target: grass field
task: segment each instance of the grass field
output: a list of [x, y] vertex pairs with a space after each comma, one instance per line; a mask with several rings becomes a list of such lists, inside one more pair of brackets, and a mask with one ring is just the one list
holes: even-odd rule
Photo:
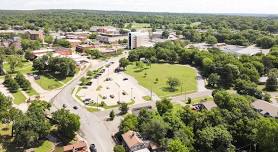
[[[195, 92], [197, 89], [196, 74], [197, 76], [196, 72], [197, 71], [192, 68], [180, 65], [162, 64], [152, 64], [151, 67], [144, 70], [139, 70], [134, 64], [127, 66], [126, 73], [132, 76], [136, 79], [138, 80], [139, 84], [148, 89], [151, 90], [161, 97], [166, 97], [176, 95], [187, 92], [187, 93], [191, 92]], [[177, 78], [180, 80], [181, 84], [175, 91], [169, 91], [168, 86], [166, 82], [169, 77], [172, 77]], [[145, 73], [147, 73], [147, 74], [145, 78]], [[156, 79], [158, 79], [157, 83]]]
[[[30, 62], [24, 62], [23, 61], [22, 66], [18, 67], [15, 68], [15, 72], [21, 72], [23, 74], [31, 73], [32, 71], [32, 63]], [[4, 64], [4, 69], [6, 72], [10, 72], [10, 66], [7, 62], [5, 63]]]
[[14, 97], [14, 101], [13, 102], [18, 105], [25, 102], [26, 98], [21, 91], [17, 91], [16, 93], [12, 93], [13, 97]]
[[26, 91], [25, 92], [30, 96], [35, 96], [39, 95], [32, 87], [30, 90]]
[[38, 152], [49, 152], [55, 148], [53, 143], [47, 140], [43, 142], [42, 145], [34, 149], [36, 150], [33, 151]]
[[52, 90], [63, 86], [63, 85], [60, 81], [53, 77], [49, 76], [41, 75], [39, 80], [36, 80], [36, 81], [43, 89], [48, 90]]

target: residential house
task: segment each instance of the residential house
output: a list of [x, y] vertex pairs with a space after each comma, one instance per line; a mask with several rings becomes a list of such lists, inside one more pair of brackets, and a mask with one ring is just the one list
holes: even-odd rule
[[28, 30], [25, 34], [32, 40], [42, 40], [43, 42], [44, 38], [44, 35], [42, 31], [38, 31]]
[[87, 144], [83, 141], [80, 141], [73, 144], [69, 145], [63, 147], [63, 151], [66, 152], [88, 152]]
[[148, 148], [148, 143], [144, 142], [142, 138], [138, 132], [133, 131], [129, 131], [123, 134], [122, 135], [123, 140], [123, 144], [127, 151], [130, 152], [138, 152], [136, 151], [144, 149]]

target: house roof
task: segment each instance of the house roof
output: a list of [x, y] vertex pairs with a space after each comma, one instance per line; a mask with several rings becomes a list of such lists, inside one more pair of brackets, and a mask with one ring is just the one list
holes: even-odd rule
[[[64, 151], [69, 151], [77, 149], [82, 149], [87, 147], [86, 143], [84, 141], [80, 141], [78, 142], [77, 142], [71, 145], [64, 146]], [[81, 151], [83, 152], [85, 150]]]
[[208, 102], [204, 102], [202, 103], [207, 110], [210, 110], [217, 107], [217, 106], [214, 101], [206, 101]]
[[130, 148], [134, 146], [139, 144], [143, 144], [144, 143], [142, 139], [140, 137], [139, 133], [133, 131], [129, 131], [127, 132], [123, 134], [122, 133], [122, 137], [127, 146]]
[[251, 105], [262, 114], [264, 114], [262, 115], [268, 114], [273, 117], [278, 117], [278, 106], [272, 104], [262, 100], [258, 100], [254, 101]]
[[133, 152], [149, 152], [151, 151], [147, 148], [143, 148], [145, 149], [141, 149]]

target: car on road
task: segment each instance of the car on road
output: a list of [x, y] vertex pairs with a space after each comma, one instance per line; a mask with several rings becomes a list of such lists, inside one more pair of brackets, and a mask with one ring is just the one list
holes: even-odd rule
[[91, 152], [97, 152], [95, 144], [91, 144], [89, 149], [90, 149]]
[[68, 107], [64, 104], [62, 105], [64, 109], [65, 108]]
[[112, 99], [116, 97], [114, 95], [110, 95], [110, 99], [111, 97]]
[[108, 98], [106, 96], [102, 96], [102, 100], [103, 98], [104, 100]]
[[106, 78], [106, 81], [112, 81], [112, 78]]
[[124, 81], [127, 81], [129, 79], [127, 78], [123, 78]]
[[77, 110], [79, 108], [76, 106], [74, 106], [73, 109]]
[[122, 93], [123, 95], [127, 95], [127, 92], [123, 91]]

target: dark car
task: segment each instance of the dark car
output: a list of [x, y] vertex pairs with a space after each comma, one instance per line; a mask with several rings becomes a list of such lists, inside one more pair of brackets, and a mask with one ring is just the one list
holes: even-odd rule
[[73, 109], [77, 110], [79, 108], [76, 106], [74, 106]]
[[85, 98], [83, 102], [90, 101], [91, 99], [90, 98], [86, 98], [86, 100]]
[[116, 97], [114, 95], [110, 95], [110, 99], [111, 97], [112, 99]]
[[97, 152], [95, 144], [91, 144], [90, 147], [90, 151], [93, 152]]
[[63, 104], [63, 108], [66, 108], [66, 106], [67, 105]]
[[125, 81], [126, 81], [129, 79], [127, 78], [122, 79]]

